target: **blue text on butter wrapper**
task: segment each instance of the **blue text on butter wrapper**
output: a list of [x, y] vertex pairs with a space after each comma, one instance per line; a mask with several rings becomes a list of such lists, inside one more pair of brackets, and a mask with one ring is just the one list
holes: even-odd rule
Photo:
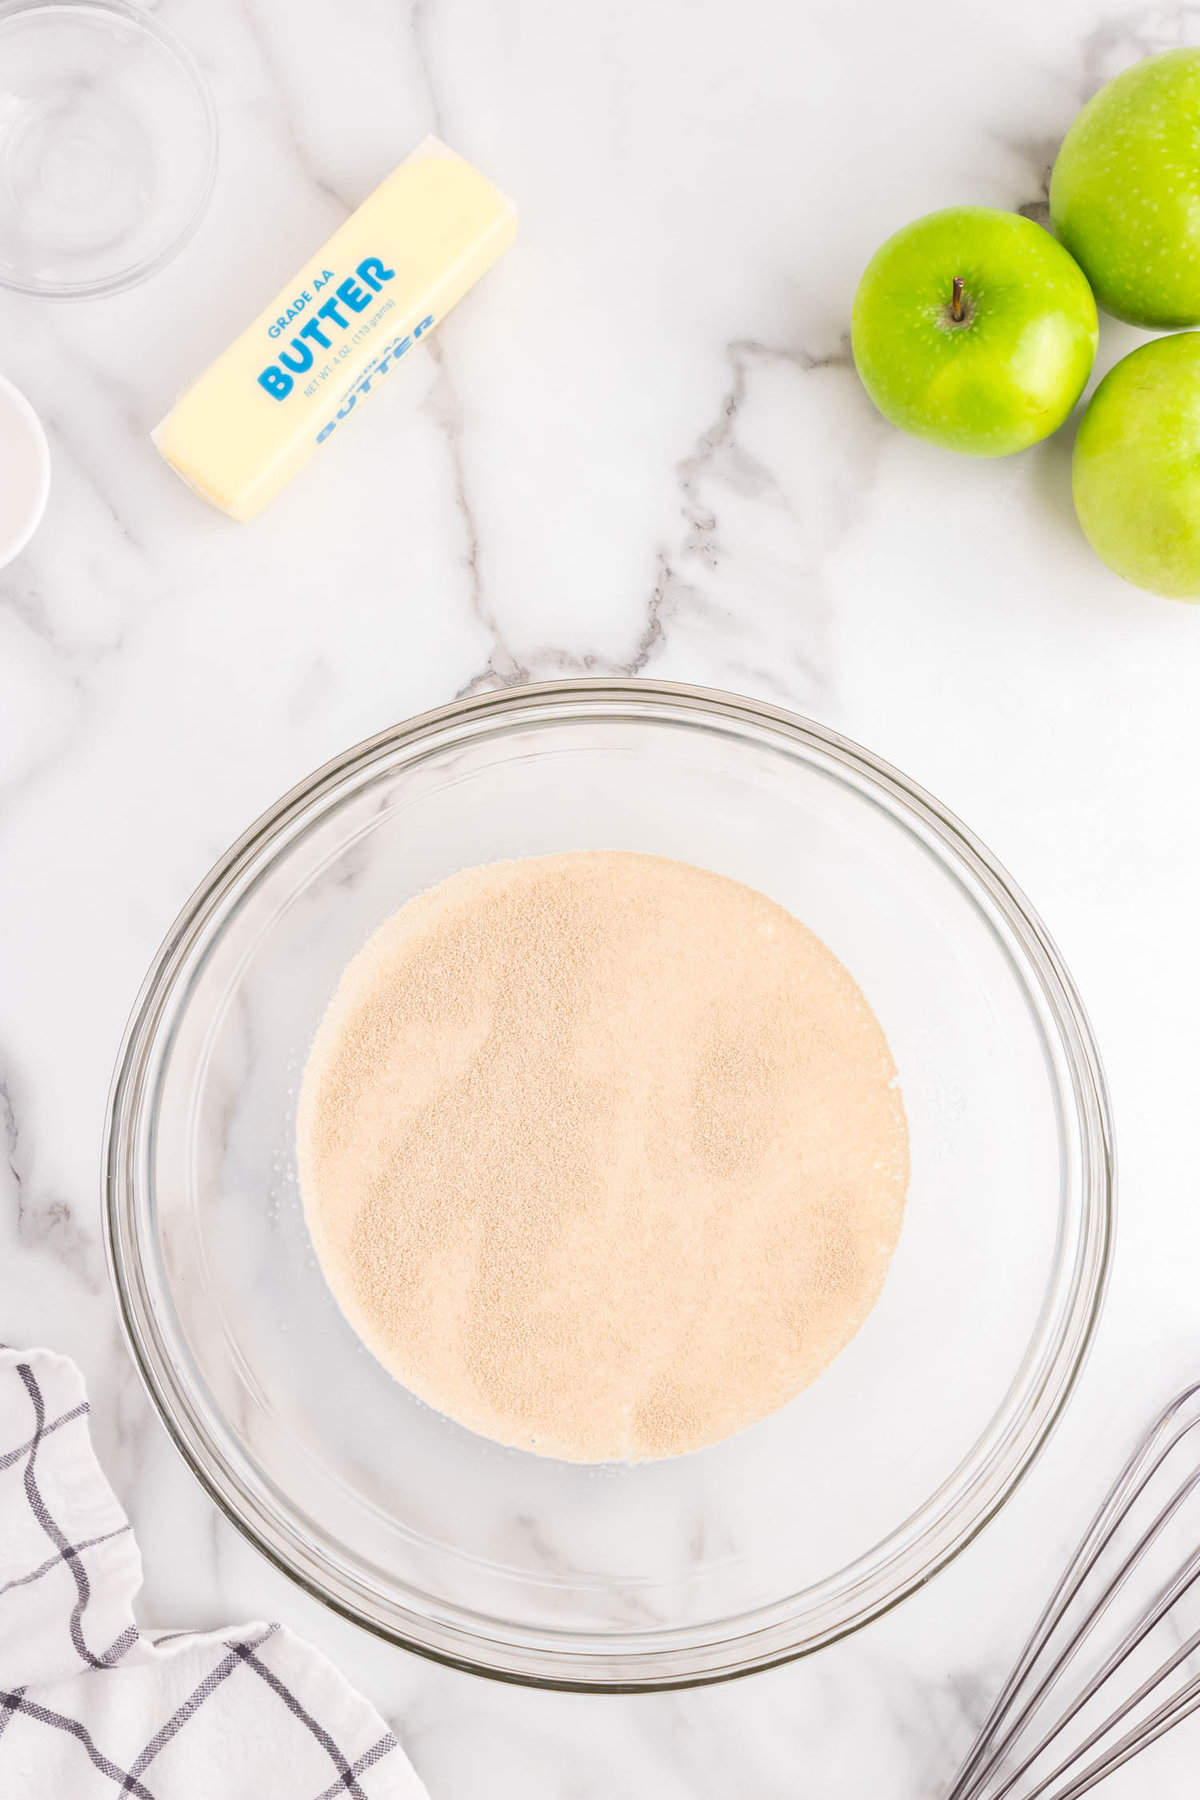
[[294, 376], [306, 373], [314, 363], [313, 343], [328, 350], [334, 341], [329, 332], [344, 331], [353, 323], [353, 316], [365, 310], [385, 282], [393, 279], [396, 272], [377, 257], [367, 257], [358, 265], [355, 274], [340, 283], [334, 297], [317, 307], [316, 314], [292, 340], [291, 349], [279, 352], [278, 362], [270, 363], [257, 377], [259, 384], [276, 400], [283, 401], [294, 390]]
[[407, 351], [435, 322], [431, 314], [414, 327], [412, 333], [396, 340], [363, 370], [353, 386], [345, 396], [334, 418], [330, 419], [317, 433], [316, 444], [322, 444], [335, 430], [339, 422], [349, 416], [359, 398], [368, 395], [373, 380], [387, 373], [390, 365], [404, 355]]

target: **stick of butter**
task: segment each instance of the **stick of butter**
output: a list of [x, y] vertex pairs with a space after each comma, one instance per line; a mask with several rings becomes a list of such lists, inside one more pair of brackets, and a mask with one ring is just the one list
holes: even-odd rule
[[335, 436], [409, 349], [426, 335], [515, 240], [516, 216], [512, 204], [479, 173], [435, 138], [427, 138], [375, 191], [242, 335], [183, 395], [152, 436], [165, 461], [203, 497], [238, 521], [255, 517], [324, 444]]

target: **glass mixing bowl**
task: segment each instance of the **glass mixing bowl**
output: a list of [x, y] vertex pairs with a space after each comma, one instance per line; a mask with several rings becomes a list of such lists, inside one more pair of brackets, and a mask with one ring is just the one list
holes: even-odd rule
[[[584, 680], [471, 698], [384, 733], [319, 770], [258, 821], [213, 870], [169, 933], [136, 1006], [115, 1078], [105, 1159], [111, 1266], [135, 1360], [176, 1444], [215, 1500], [268, 1557], [315, 1595], [383, 1637], [466, 1668], [534, 1683], [592, 1689], [644, 1689], [720, 1679], [816, 1649], [887, 1609], [946, 1564], [999, 1508], [1042, 1445], [1077, 1377], [1104, 1289], [1113, 1222], [1110, 1134], [1102, 1071], [1079, 999], [1045, 930], [1004, 873], [961, 825], [893, 769], [826, 729], [735, 695], [628, 681]], [[895, 1053], [910, 1124], [914, 1168], [905, 1226], [884, 1295], [858, 1337], [810, 1389], [772, 1417], [716, 1447], [672, 1462], [581, 1468], [491, 1444], [420, 1404], [371, 1359], [342, 1317], [315, 1264], [297, 1191], [293, 1145], [296, 1092], [311, 1036], [343, 967], [376, 925], [408, 898], [466, 865], [581, 848], [631, 848], [689, 860], [760, 888], [814, 928], [848, 966], [877, 1011]]]

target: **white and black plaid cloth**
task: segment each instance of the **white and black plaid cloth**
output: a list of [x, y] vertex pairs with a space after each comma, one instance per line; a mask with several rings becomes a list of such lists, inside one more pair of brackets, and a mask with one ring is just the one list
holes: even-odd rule
[[228, 1631], [147, 1635], [133, 1621], [132, 1602], [141, 1581], [140, 1557], [128, 1522], [94, 1457], [87, 1428], [88, 1407], [79, 1371], [69, 1361], [45, 1351], [18, 1352], [0, 1346], [0, 1795], [5, 1800], [341, 1800], [422, 1800], [426, 1793], [381, 1717], [316, 1651], [276, 1625], [253, 1624]]

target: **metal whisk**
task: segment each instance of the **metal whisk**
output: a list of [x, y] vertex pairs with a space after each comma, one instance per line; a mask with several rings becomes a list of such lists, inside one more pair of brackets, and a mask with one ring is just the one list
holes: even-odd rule
[[[1200, 1666], [1192, 1658], [1200, 1648], [1200, 1576], [1200, 1382], [1171, 1402], [1138, 1445], [1081, 1541], [950, 1791], [947, 1800], [1077, 1800], [1200, 1707]], [[1196, 1615], [1188, 1626], [1183, 1618], [1189, 1596]]]

